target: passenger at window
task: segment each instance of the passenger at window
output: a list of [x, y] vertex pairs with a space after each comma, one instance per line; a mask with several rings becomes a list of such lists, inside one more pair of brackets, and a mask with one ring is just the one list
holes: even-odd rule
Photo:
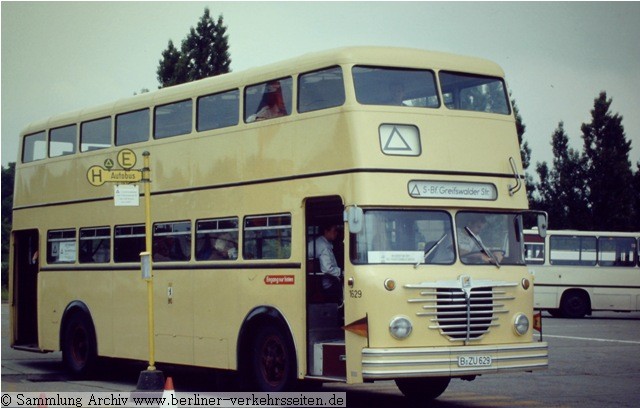
[[174, 246], [174, 239], [171, 237], [165, 237], [154, 240], [153, 256], [153, 260], [156, 262], [170, 261], [175, 259], [172, 255], [172, 250]]
[[387, 103], [388, 105], [399, 106], [408, 106], [405, 102], [405, 92], [404, 85], [399, 82], [394, 82], [389, 85], [389, 99]]
[[313, 247], [308, 249], [309, 254], [312, 254], [314, 259], [318, 259], [320, 264], [320, 270], [323, 274], [322, 279], [322, 288], [329, 298], [342, 304], [342, 285], [341, 280], [342, 272], [337, 263], [333, 250], [333, 242], [338, 238], [338, 226], [334, 224], [327, 224], [320, 227], [323, 234], [310, 243]]
[[215, 257], [212, 259], [230, 260], [236, 260], [238, 255], [237, 251], [236, 244], [232, 237], [230, 233], [226, 233], [221, 235], [215, 240], [214, 246], [215, 252], [214, 250]]
[[200, 260], [233, 260], [237, 259], [238, 255], [236, 243], [238, 238], [234, 239], [230, 233], [225, 233], [220, 235], [213, 235], [207, 234], [202, 240], [202, 247], [198, 250], [197, 259]]
[[287, 115], [287, 111], [284, 102], [281, 86], [279, 81], [271, 81], [266, 84], [262, 99], [255, 114], [250, 116], [247, 120], [247, 122], [251, 122], [274, 118]]

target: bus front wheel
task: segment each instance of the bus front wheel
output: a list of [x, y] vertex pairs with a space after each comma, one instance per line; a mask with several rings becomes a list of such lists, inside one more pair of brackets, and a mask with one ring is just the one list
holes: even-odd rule
[[295, 356], [291, 340], [280, 328], [270, 325], [265, 325], [259, 331], [253, 343], [252, 352], [252, 385], [260, 391], [265, 392], [277, 392], [290, 390], [294, 386], [296, 375]]
[[66, 368], [72, 373], [78, 375], [85, 375], [91, 371], [95, 364], [97, 359], [97, 348], [95, 332], [91, 319], [85, 313], [79, 312], [75, 312], [66, 319], [63, 331], [63, 339], [62, 350], [63, 362]]
[[584, 292], [576, 291], [571, 291], [564, 294], [561, 301], [560, 310], [563, 317], [572, 318], [581, 318], [590, 312], [590, 306], [588, 296]]
[[450, 382], [450, 377], [430, 377], [428, 378], [409, 378], [397, 379], [395, 380], [396, 384], [402, 393], [408, 398], [422, 401], [426, 401], [434, 399], [440, 396], [447, 388]]

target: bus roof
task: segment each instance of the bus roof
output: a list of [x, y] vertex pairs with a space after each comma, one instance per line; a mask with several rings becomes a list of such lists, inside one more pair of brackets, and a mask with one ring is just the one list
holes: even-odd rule
[[155, 91], [121, 99], [105, 104], [55, 116], [32, 122], [23, 130], [22, 135], [28, 134], [84, 120], [98, 119], [114, 113], [119, 113], [192, 98], [194, 94], [201, 93], [203, 89], [213, 89], [217, 92], [261, 82], [280, 76], [286, 76], [298, 72], [303, 72], [334, 65], [346, 65], [353, 64], [440, 70], [448, 70], [473, 73], [499, 77], [503, 77], [504, 73], [498, 64], [484, 59], [418, 49], [391, 47], [361, 46], [359, 47], [347, 47], [305, 54], [301, 56], [263, 66], [216, 76], [160, 89]]

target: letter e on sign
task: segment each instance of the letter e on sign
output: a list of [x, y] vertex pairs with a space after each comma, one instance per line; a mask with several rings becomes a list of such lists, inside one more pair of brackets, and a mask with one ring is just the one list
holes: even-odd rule
[[130, 169], [134, 167], [137, 161], [137, 157], [133, 151], [129, 149], [124, 149], [119, 151], [117, 157], [118, 164], [124, 169]]

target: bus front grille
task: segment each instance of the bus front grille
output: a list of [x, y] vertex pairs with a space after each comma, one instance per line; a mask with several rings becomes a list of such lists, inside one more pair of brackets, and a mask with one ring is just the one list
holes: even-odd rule
[[469, 341], [478, 340], [492, 328], [499, 326], [499, 315], [508, 313], [508, 302], [516, 298], [507, 294], [505, 287], [517, 286], [516, 284], [501, 282], [478, 282], [473, 286], [470, 279], [464, 281], [448, 282], [424, 283], [404, 286], [408, 289], [419, 289], [419, 297], [412, 297], [407, 301], [411, 304], [419, 305], [420, 309], [416, 312], [416, 316], [428, 318], [428, 329], [438, 330], [451, 341]]

